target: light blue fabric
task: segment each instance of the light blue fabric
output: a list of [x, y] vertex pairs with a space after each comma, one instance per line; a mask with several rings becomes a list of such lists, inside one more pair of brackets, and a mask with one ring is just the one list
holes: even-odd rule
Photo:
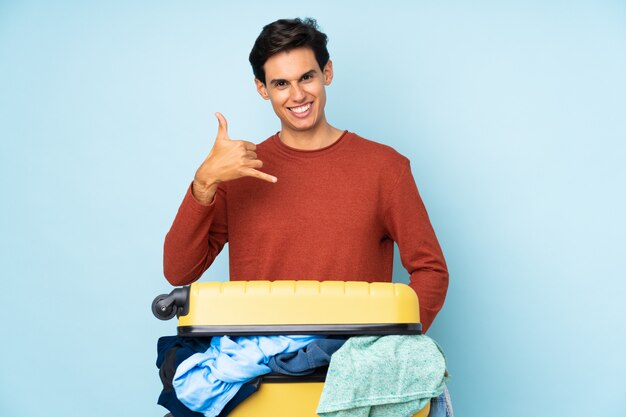
[[454, 417], [454, 415], [450, 397], [447, 387], [445, 387], [443, 393], [437, 397], [431, 399], [431, 407], [429, 412], [428, 417]]
[[322, 336], [245, 336], [233, 338], [224, 336], [214, 338], [206, 352], [193, 355], [178, 365], [173, 381], [173, 385], [178, 399], [191, 410], [202, 413], [207, 417], [215, 417], [234, 396], [244, 383], [256, 377], [271, 372], [270, 368], [266, 365], [270, 358], [278, 354], [297, 351]]

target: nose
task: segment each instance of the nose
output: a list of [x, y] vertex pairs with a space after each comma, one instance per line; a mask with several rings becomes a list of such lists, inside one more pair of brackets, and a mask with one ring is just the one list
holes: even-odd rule
[[306, 96], [302, 88], [297, 84], [295, 84], [291, 86], [290, 91], [290, 99], [295, 102], [299, 102], [304, 100]]

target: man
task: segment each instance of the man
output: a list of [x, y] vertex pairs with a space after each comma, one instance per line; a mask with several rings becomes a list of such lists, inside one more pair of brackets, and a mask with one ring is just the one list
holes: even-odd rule
[[410, 274], [410, 285], [419, 296], [423, 330], [427, 331], [444, 302], [448, 281], [448, 274], [443, 256], [412, 176], [408, 160], [389, 147], [364, 139], [353, 133], [335, 128], [327, 121], [325, 113], [326, 88], [333, 80], [333, 67], [326, 47], [327, 37], [317, 29], [315, 20], [277, 20], [263, 28], [250, 54], [257, 90], [263, 99], [269, 100], [281, 124], [281, 130], [257, 146], [250, 142], [231, 139], [228, 134], [227, 120], [220, 113], [216, 114], [219, 125], [215, 143], [208, 156], [198, 169], [165, 241], [164, 254], [164, 273], [172, 285], [184, 285], [197, 280], [210, 265], [223, 247], [229, 242], [230, 280], [284, 280], [291, 279], [332, 280], [391, 281], [394, 240], [398, 245], [403, 265]]

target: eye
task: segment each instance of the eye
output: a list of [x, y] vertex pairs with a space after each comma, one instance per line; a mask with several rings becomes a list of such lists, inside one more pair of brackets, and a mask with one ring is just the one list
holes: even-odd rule
[[304, 74], [306, 75], [302, 76], [302, 80], [305, 81], [313, 79], [313, 74]]
[[277, 81], [275, 85], [276, 85], [277, 88], [282, 89], [286, 87], [288, 85], [286, 81]]

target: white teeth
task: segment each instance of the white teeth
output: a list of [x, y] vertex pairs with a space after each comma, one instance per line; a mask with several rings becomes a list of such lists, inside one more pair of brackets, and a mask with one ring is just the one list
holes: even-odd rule
[[290, 110], [296, 113], [302, 113], [306, 111], [310, 108], [311, 104], [312, 103], [308, 103], [308, 104], [299, 107], [291, 108], [290, 109]]

